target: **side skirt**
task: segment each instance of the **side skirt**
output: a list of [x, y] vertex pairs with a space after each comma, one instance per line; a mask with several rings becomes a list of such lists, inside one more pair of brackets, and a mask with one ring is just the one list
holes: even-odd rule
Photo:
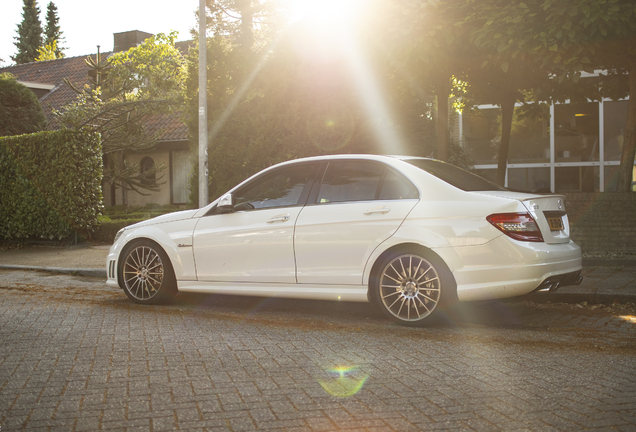
[[367, 287], [363, 285], [358, 286], [344, 285], [287, 284], [265, 283], [250, 283], [244, 282], [238, 283], [187, 281], [178, 281], [177, 285], [180, 292], [184, 292], [235, 295], [305, 299], [335, 301], [368, 302], [367, 295]]

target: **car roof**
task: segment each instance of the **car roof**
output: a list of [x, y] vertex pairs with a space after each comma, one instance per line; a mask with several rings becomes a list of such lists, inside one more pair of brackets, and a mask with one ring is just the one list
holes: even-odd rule
[[380, 161], [387, 162], [395, 160], [399, 160], [404, 161], [416, 159], [424, 159], [433, 160], [435, 159], [415, 156], [401, 155], [387, 155], [365, 154], [336, 154], [334, 155], [324, 155], [295, 159], [279, 163], [273, 166], [283, 165], [290, 163], [333, 160], [352, 159], [360, 159]]

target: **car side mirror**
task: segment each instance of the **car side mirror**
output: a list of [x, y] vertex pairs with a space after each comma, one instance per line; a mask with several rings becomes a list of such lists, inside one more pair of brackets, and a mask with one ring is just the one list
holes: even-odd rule
[[232, 194], [231, 193], [227, 193], [221, 197], [218, 204], [217, 205], [218, 212], [222, 214], [226, 213], [230, 213], [233, 212], [234, 208], [234, 199]]

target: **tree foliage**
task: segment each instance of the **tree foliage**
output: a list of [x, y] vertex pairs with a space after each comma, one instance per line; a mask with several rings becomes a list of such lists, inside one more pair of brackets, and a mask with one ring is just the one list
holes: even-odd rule
[[40, 11], [36, 0], [24, 0], [23, 8], [22, 21], [18, 26], [16, 40], [17, 54], [11, 58], [18, 64], [34, 62], [38, 55], [38, 50], [43, 44], [42, 32], [43, 33], [41, 22], [39, 17]]
[[[147, 39], [144, 43], [125, 52], [116, 53], [107, 59], [102, 55], [86, 58], [92, 88], [76, 89], [78, 95], [76, 100], [54, 113], [64, 126], [78, 130], [88, 129], [101, 134], [104, 156], [107, 161], [103, 180], [120, 188], [125, 202], [126, 191], [133, 190], [141, 194], [146, 190], [157, 190], [159, 185], [145, 184], [137, 164], [128, 164], [125, 157], [127, 152], [150, 150], [163, 131], [159, 130], [149, 133], [145, 125], [152, 116], [172, 113], [181, 105], [182, 91], [184, 83], [184, 60], [174, 45], [176, 33], [168, 35], [160, 34]], [[152, 173], [164, 170], [165, 166], [156, 166]]]
[[58, 54], [57, 41], [53, 40], [51, 43], [47, 43], [45, 46], [38, 48], [38, 56], [35, 61], [43, 61], [54, 60], [58, 58], [62, 58], [63, 54]]
[[[208, 22], [208, 53], [208, 98], [210, 186], [210, 196], [215, 197], [255, 172], [280, 161], [306, 156], [337, 153], [404, 153], [430, 155], [433, 150], [432, 99], [421, 92], [411, 92], [395, 97], [404, 87], [403, 78], [395, 76], [394, 69], [377, 51], [364, 49], [351, 58], [351, 47], [369, 38], [378, 41], [377, 31], [370, 22], [367, 26], [352, 27], [345, 38], [337, 38], [327, 32], [318, 35], [305, 20], [285, 25], [279, 1], [252, 2], [251, 9], [245, 11], [245, 1], [214, 2]], [[186, 89], [190, 137], [198, 137], [198, 46], [188, 56], [188, 79]], [[198, 202], [198, 183], [195, 176], [191, 184], [191, 202]]]
[[[551, 63], [560, 80], [568, 79], [577, 81], [581, 71], [606, 70], [609, 76], [600, 87], [601, 95], [615, 98], [629, 94], [630, 98], [619, 172], [618, 191], [631, 191], [632, 175], [636, 153], [636, 103], [633, 97], [636, 93], [636, 3], [632, 0], [544, 0], [542, 7], [546, 12], [547, 29], [542, 35], [543, 48], [547, 54], [547, 61]], [[625, 85], [622, 94], [615, 85], [617, 76]], [[626, 75], [627, 80], [620, 79]]]
[[[502, 106], [498, 179], [504, 183], [516, 104], [522, 101], [528, 114], [537, 101], [552, 102], [598, 100], [602, 97], [623, 98], [629, 91], [627, 76], [636, 77], [636, 72], [627, 75], [634, 59], [634, 2], [629, 0], [529, 0], [520, 3], [503, 0], [402, 0], [372, 0], [358, 14], [367, 14], [367, 25], [350, 24], [352, 40], [341, 37], [334, 43], [329, 32], [324, 32], [318, 42], [307, 43], [307, 26], [301, 22], [294, 26], [282, 25], [280, 1], [217, 0], [208, 2], [208, 92], [210, 176], [210, 194], [214, 197], [257, 170], [280, 160], [315, 154], [358, 151], [387, 153], [380, 143], [383, 130], [410, 153], [466, 161], [465, 155], [451, 141], [448, 129], [451, 96], [463, 95], [465, 104], [494, 103]], [[198, 136], [197, 49], [190, 51], [186, 92], [191, 137]], [[602, 80], [580, 79], [581, 71], [607, 70]], [[624, 172], [631, 177], [634, 155], [627, 153]]]
[[5, 73], [0, 74], [0, 136], [17, 135], [36, 132], [42, 130], [46, 123], [45, 117], [39, 101], [35, 94], [25, 86], [17, 82], [11, 74]]

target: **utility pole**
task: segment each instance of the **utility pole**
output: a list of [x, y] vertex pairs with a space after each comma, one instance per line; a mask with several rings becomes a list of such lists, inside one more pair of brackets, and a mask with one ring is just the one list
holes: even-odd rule
[[208, 141], [207, 114], [207, 50], [206, 35], [207, 31], [206, 24], [206, 0], [199, 0], [199, 168], [198, 172], [199, 188], [199, 208], [205, 207], [208, 203]]

